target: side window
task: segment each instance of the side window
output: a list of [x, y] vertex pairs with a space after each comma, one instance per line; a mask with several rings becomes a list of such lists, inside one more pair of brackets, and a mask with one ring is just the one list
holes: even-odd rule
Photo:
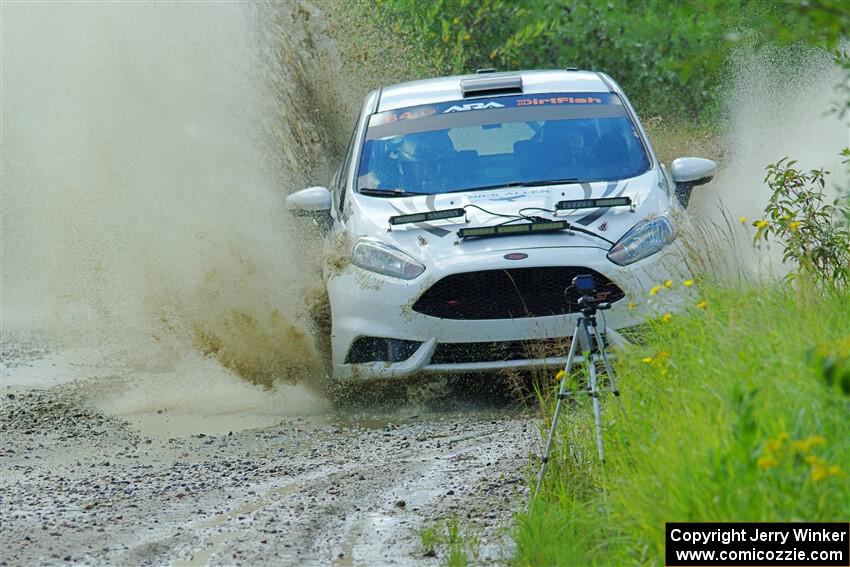
[[351, 135], [345, 157], [342, 165], [337, 177], [336, 189], [338, 196], [338, 211], [341, 217], [342, 215], [345, 201], [346, 191], [346, 185], [348, 177], [348, 172], [353, 151], [353, 145], [357, 129], [355, 124], [355, 127]]

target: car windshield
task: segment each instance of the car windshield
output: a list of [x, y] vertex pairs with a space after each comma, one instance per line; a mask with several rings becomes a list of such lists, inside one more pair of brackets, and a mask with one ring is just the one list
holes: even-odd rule
[[612, 93], [554, 93], [534, 95], [505, 96], [403, 108], [375, 114], [371, 117], [358, 169], [358, 190], [373, 195], [402, 196], [414, 194], [430, 194], [560, 182], [584, 182], [623, 179], [636, 176], [649, 169], [649, 160], [640, 138], [619, 97]]

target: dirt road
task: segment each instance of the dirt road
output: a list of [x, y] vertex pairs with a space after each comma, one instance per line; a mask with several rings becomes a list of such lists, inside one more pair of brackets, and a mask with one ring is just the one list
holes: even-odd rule
[[[107, 415], [91, 403], [93, 393], [120, 376], [34, 386], [22, 382], [35, 371], [24, 358], [40, 359], [46, 350], [20, 345], [5, 352], [0, 420], [0, 518], [0, 565], [42, 564], [301, 565], [440, 564], [444, 549], [426, 557], [419, 531], [456, 517], [465, 533], [481, 543], [469, 548], [483, 565], [503, 562], [511, 555], [510, 514], [525, 502], [528, 455], [536, 446], [534, 428], [529, 416], [511, 406], [498, 408], [479, 403], [438, 412], [411, 405], [347, 414], [326, 409], [305, 417], [283, 416], [275, 425], [226, 431], [228, 424], [251, 424], [210, 408], [205, 426], [184, 427], [176, 409], [150, 410], [129, 420]], [[178, 434], [206, 429], [214, 433]]]

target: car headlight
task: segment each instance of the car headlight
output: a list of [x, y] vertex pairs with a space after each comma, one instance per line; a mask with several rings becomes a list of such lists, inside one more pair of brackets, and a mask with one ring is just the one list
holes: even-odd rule
[[625, 234], [610, 250], [607, 255], [608, 259], [617, 264], [623, 266], [628, 265], [652, 255], [659, 251], [675, 239], [676, 233], [673, 225], [667, 217], [657, 217], [657, 218], [640, 221]]
[[352, 262], [360, 268], [381, 274], [406, 280], [413, 280], [425, 271], [425, 267], [397, 249], [374, 240], [361, 240], [355, 245], [352, 255]]

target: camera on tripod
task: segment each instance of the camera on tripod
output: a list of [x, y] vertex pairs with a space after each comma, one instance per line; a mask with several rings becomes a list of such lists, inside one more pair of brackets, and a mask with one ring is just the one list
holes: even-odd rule
[[[577, 290], [580, 295], [578, 302], [581, 314], [576, 320], [565, 365], [558, 390], [556, 406], [544, 452], [541, 458], [541, 468], [538, 476], [535, 494], [539, 493], [550, 457], [563, 400], [569, 396], [566, 391], [568, 376], [575, 366], [584, 365], [588, 378], [588, 392], [592, 401], [598, 455], [601, 462], [605, 461], [600, 403], [600, 394], [605, 391], [611, 391], [619, 403], [619, 394], [613, 369], [608, 358], [605, 342], [597, 326], [596, 311], [611, 309], [610, 303], [601, 299], [607, 296], [598, 292], [592, 275], [577, 275], [572, 280], [572, 286], [565, 289], [565, 295], [572, 289]], [[604, 374], [597, 382], [597, 371], [604, 369]], [[606, 377], [610, 386], [607, 390], [602, 384]], [[602, 369], [596, 368], [601, 363]]]
[[577, 275], [572, 280], [572, 286], [579, 291], [581, 295], [578, 300], [578, 304], [581, 308], [582, 313], [586, 315], [592, 315], [598, 310], [607, 310], [611, 308], [610, 303], [599, 298], [596, 288], [595, 281], [592, 275]]

